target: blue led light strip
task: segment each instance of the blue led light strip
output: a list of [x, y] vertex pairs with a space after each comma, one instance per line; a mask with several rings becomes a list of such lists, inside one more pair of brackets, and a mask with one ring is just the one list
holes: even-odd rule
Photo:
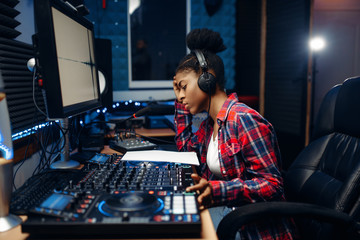
[[43, 128], [48, 127], [48, 126], [54, 124], [51, 122], [47, 123], [44, 123], [37, 125], [33, 127], [19, 132], [12, 135], [12, 139], [13, 141], [30, 135], [34, 133], [38, 130]]

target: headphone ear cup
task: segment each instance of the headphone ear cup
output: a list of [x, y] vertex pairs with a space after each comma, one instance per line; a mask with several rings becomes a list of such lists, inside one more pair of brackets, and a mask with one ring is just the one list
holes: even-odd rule
[[215, 92], [216, 84], [216, 79], [214, 75], [208, 72], [203, 72], [198, 79], [198, 85], [200, 89], [206, 93], [211, 95], [212, 94]]

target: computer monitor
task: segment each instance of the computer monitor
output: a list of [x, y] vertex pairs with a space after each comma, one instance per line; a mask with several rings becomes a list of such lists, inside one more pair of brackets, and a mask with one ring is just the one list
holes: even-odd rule
[[36, 32], [34, 41], [37, 63], [37, 71], [41, 76], [43, 80], [44, 98], [48, 119], [61, 119], [79, 114], [81, 113], [101, 106], [98, 75], [95, 58], [93, 24], [77, 13], [76, 9], [60, 0], [34, 0], [34, 11]]
[[42, 90], [48, 119], [61, 119], [61, 138], [64, 146], [61, 153], [61, 160], [52, 164], [51, 168], [72, 168], [77, 167], [79, 163], [69, 159], [68, 117], [74, 116], [101, 106], [97, 66], [95, 61], [95, 57], [93, 24], [79, 14], [75, 8], [69, 4], [61, 0], [34, 0], [34, 10], [35, 26], [36, 32], [33, 39], [34, 43], [36, 63], [36, 75], [43, 80]]

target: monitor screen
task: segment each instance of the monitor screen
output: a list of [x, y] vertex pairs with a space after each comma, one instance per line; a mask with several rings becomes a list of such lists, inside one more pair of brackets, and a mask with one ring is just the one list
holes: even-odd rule
[[97, 68], [95, 59], [93, 24], [83, 17], [77, 14], [77, 11], [60, 0], [34, 0], [34, 11], [36, 31], [34, 42], [36, 53], [38, 75], [43, 79], [43, 90], [48, 119], [59, 119], [75, 115], [101, 106]]

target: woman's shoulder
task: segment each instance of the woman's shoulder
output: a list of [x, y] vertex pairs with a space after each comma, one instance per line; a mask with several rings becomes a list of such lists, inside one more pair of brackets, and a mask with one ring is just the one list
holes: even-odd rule
[[263, 118], [256, 110], [250, 107], [243, 103], [239, 102], [237, 102], [230, 107], [228, 116], [228, 120], [235, 119], [251, 117], [256, 118]]
[[263, 127], [272, 128], [272, 127], [271, 123], [255, 110], [251, 108], [245, 104], [240, 102], [233, 104], [229, 110], [228, 115], [226, 119], [226, 125], [232, 128], [253, 128], [263, 126]]

